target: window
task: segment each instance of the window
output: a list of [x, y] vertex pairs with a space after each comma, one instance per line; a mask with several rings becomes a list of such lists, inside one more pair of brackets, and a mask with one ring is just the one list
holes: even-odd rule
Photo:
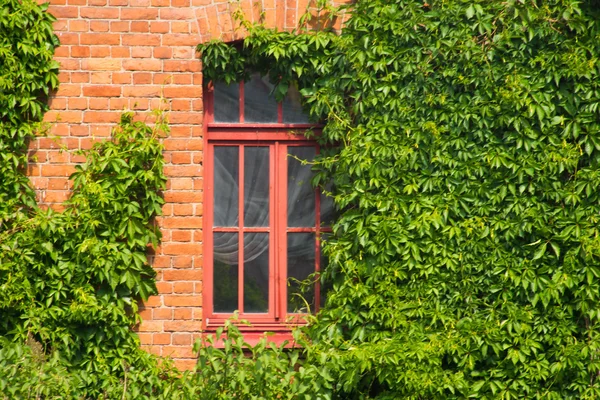
[[292, 87], [283, 102], [277, 103], [270, 94], [273, 88], [267, 79], [255, 74], [245, 83], [226, 85], [218, 82], [206, 89], [206, 113], [204, 257], [204, 319], [207, 330], [219, 326], [237, 310], [241, 318], [251, 321], [250, 331], [286, 331], [289, 319], [316, 309], [321, 302], [320, 285], [316, 282], [303, 292], [298, 284], [323, 266], [320, 247], [323, 236], [327, 234], [333, 207], [330, 199], [311, 186], [312, 171], [310, 163], [319, 151], [318, 145], [301, 134], [301, 130], [314, 127], [302, 111], [299, 92]]

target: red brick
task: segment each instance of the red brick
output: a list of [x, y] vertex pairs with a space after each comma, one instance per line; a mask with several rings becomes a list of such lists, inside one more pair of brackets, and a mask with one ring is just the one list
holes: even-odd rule
[[144, 320], [139, 326], [137, 329], [138, 332], [161, 332], [163, 329], [163, 321], [154, 321]]
[[85, 34], [81, 34], [80, 39], [81, 44], [104, 45], [116, 45], [120, 44], [121, 36], [117, 34], [107, 33], [87, 33]]
[[109, 99], [107, 98], [90, 98], [89, 101], [89, 108], [93, 110], [107, 110], [109, 107]]
[[202, 323], [199, 321], [165, 321], [164, 324], [164, 330], [167, 332], [186, 332], [201, 331], [202, 327]]
[[149, 59], [145, 59], [141, 60], [123, 60], [123, 68], [127, 70], [138, 71], [160, 71], [162, 67], [162, 64], [161, 60]]
[[130, 22], [128, 21], [111, 21], [110, 24], [110, 31], [113, 32], [129, 32], [130, 30]]
[[202, 228], [202, 217], [162, 217], [161, 220], [161, 225], [165, 228], [193, 229], [194, 228]]
[[194, 293], [194, 283], [192, 282], [174, 282], [173, 286], [174, 288], [174, 293]]
[[70, 165], [41, 165], [41, 175], [47, 177], [51, 177], [64, 176], [69, 177], [75, 170], [74, 166]]
[[193, 267], [194, 259], [198, 255], [190, 256], [184, 256], [178, 255], [180, 256], [175, 257], [173, 263], [173, 267], [176, 268], [188, 268], [188, 269]]
[[153, 20], [157, 19], [158, 15], [158, 10], [150, 8], [145, 9], [133, 8], [121, 8], [121, 20]]
[[131, 56], [134, 58], [151, 58], [152, 56], [152, 48], [150, 47], [145, 47], [137, 46], [131, 48]]
[[68, 101], [68, 109], [71, 110], [82, 110], [87, 108], [88, 106], [88, 99], [86, 98], [69, 98]]
[[[157, 308], [153, 310], [153, 319], [156, 320], [172, 320], [173, 318], [173, 310], [170, 308]], [[170, 305], [165, 302], [166, 306]]]
[[112, 83], [115, 84], [130, 84], [132, 80], [132, 74], [128, 72], [120, 72], [118, 73], [113, 73], [112, 78]]
[[114, 46], [110, 48], [111, 52], [111, 57], [116, 58], [128, 58], [130, 57], [131, 49], [128, 47], [124, 46], [120, 47], [118, 46]]
[[155, 33], [166, 33], [170, 32], [170, 26], [169, 22], [155, 21], [154, 21], [150, 23], [150, 32]]
[[201, 254], [202, 250], [202, 245], [193, 243], [166, 243], [162, 245], [162, 250], [163, 254], [170, 255], [186, 255]]
[[111, 53], [111, 47], [105, 46], [92, 46], [91, 49], [91, 57], [96, 58], [103, 58], [110, 57]]
[[170, 180], [171, 188], [171, 189], [176, 190], [191, 190], [193, 187], [193, 182], [192, 178], [174, 178]]
[[116, 112], [111, 112], [91, 111], [87, 111], [84, 115], [83, 122], [90, 123], [117, 123], [120, 119], [120, 113]]
[[142, 303], [146, 307], [158, 307], [162, 305], [162, 299], [159, 297], [161, 296], [152, 296]]
[[172, 54], [172, 52], [171, 48], [165, 47], [159, 47], [153, 49], [153, 54], [154, 58], [171, 58]]
[[69, 188], [69, 180], [65, 178], [52, 178], [48, 179], [48, 189], [53, 190], [65, 190]]
[[121, 70], [121, 60], [107, 59], [89, 59], [87, 60], [83, 60], [82, 64], [82, 68], [86, 70]]
[[193, 370], [196, 366], [197, 362], [195, 359], [178, 359], [174, 360], [174, 365], [178, 370], [183, 371], [189, 371]]
[[91, 21], [90, 26], [90, 30], [94, 32], [105, 32], [109, 31], [109, 22], [107, 21]]
[[[123, 96], [128, 97], [156, 97], [160, 96], [160, 87], [152, 86], [139, 86], [133, 85], [135, 86], [127, 86], [123, 88]], [[135, 76], [134, 81], [135, 83]]]
[[175, 21], [171, 23], [171, 32], [174, 33], [185, 33], [189, 34], [190, 32], [190, 24], [189, 22], [179, 21]]
[[201, 166], [165, 166], [165, 175], [168, 177], [174, 176], [172, 177], [197, 176], [202, 176], [203, 171]]
[[54, 54], [56, 58], [65, 57], [69, 57], [70, 46], [61, 46], [57, 48], [56, 48]]
[[191, 156], [190, 152], [174, 152], [171, 157], [171, 162], [174, 164], [190, 164], [191, 162]]
[[157, 282], [156, 284], [158, 292], [158, 293], [163, 294], [168, 294], [173, 293], [173, 287], [172, 283], [168, 282]]
[[194, 86], [188, 86], [184, 87], [165, 87], [164, 92], [165, 97], [170, 98], [197, 98], [201, 97], [202, 93], [198, 87]]
[[91, 77], [90, 82], [90, 83], [95, 84], [101, 84], [108, 85], [112, 83], [112, 79], [111, 74], [110, 72], [92, 72], [90, 76]]
[[52, 5], [48, 7], [48, 11], [57, 18], [60, 19], [65, 19], [70, 18], [74, 19], [78, 17], [78, 9], [75, 7], [66, 7]]
[[[163, 279], [166, 281], [190, 281], [201, 280], [203, 276], [202, 270], [187, 270], [179, 269], [177, 270], [167, 270], [163, 271]], [[200, 245], [191, 245], [194, 246], [202, 246]]]
[[89, 86], [83, 87], [83, 92], [84, 96], [93, 97], [115, 97], [121, 95], [121, 89], [119, 86], [99, 85]]
[[163, 20], [167, 20], [171, 21], [176, 20], [190, 20], [190, 11], [186, 9], [179, 9], [171, 7], [172, 8], [166, 8], [160, 9], [160, 18]]
[[69, 20], [68, 23], [69, 29], [67, 29], [71, 32], [84, 32], [89, 30], [89, 25], [88, 21], [84, 20]]
[[200, 61], [189, 61], [166, 60], [164, 63], [164, 71], [173, 72], [199, 72], [201, 69], [201, 65]]
[[150, 333], [137, 333], [138, 336], [142, 345], [147, 345], [152, 344], [152, 334]]
[[198, 38], [196, 35], [182, 34], [165, 34], [162, 38], [162, 42], [163, 46], [194, 46], [198, 44]]
[[57, 92], [56, 91], [56, 96], [61, 96], [72, 97], [79, 96], [81, 93], [81, 85], [73, 84], [63, 84], [61, 85], [60, 85]]
[[119, 8], [103, 7], [81, 7], [79, 10], [81, 18], [92, 19], [119, 19]]
[[149, 22], [145, 21], [133, 21], [132, 23], [131, 21], [131, 26], [130, 31], [133, 32], [149, 32], [150, 28]]
[[191, 346], [192, 342], [192, 335], [188, 333], [184, 333], [178, 334], [179, 333], [176, 333], [172, 334], [172, 344], [174, 345], [178, 345]]
[[173, 319], [176, 320], [191, 320], [192, 318], [192, 310], [188, 308], [175, 308], [174, 310], [174, 314]]
[[90, 48], [86, 46], [72, 46], [71, 49], [71, 57], [81, 57], [79, 58], [85, 57], [89, 57], [90, 55]]
[[192, 238], [192, 233], [189, 231], [184, 231], [186, 230], [182, 231], [171, 231], [171, 241], [176, 242], [190, 242]]
[[171, 344], [171, 334], [167, 333], [156, 333], [152, 335], [152, 340], [154, 345], [166, 345]]
[[136, 72], [138, 73], [133, 73], [133, 83], [137, 85], [144, 84], [148, 84], [152, 83], [152, 75], [151, 73], [141, 72]]

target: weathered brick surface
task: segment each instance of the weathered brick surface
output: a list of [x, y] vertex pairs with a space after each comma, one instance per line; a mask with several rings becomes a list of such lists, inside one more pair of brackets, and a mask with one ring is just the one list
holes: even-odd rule
[[195, 52], [195, 45], [216, 38], [231, 40], [243, 38], [245, 33], [233, 16], [239, 9], [250, 22], [261, 21], [270, 27], [290, 30], [295, 28], [301, 15], [307, 10], [317, 13], [310, 0], [242, 0], [236, 3], [225, 0], [51, 0], [50, 12], [58, 19], [54, 26], [61, 43], [54, 58], [61, 64], [60, 87], [50, 100], [50, 109], [45, 118], [50, 127], [48, 136], [34, 141], [30, 149], [31, 164], [28, 171], [41, 203], [59, 209], [69, 194], [70, 184], [68, 177], [84, 159], [73, 150], [90, 148], [94, 142], [108, 137], [122, 110], [136, 110], [139, 119], [149, 120], [149, 111], [160, 107], [169, 113], [171, 134], [164, 140], [167, 182], [163, 215], [158, 219], [164, 240], [149, 259], [157, 272], [158, 295], [148, 299], [141, 311], [143, 321], [137, 329], [143, 348], [154, 354], [173, 357], [177, 366], [190, 369], [194, 364], [191, 343], [200, 335], [202, 312], [202, 270], [203, 156], [204, 142], [201, 64]]

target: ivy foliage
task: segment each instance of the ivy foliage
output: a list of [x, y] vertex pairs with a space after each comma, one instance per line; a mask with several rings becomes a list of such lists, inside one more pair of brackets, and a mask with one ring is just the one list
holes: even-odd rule
[[252, 26], [242, 46], [230, 47], [217, 41], [199, 46], [208, 80], [241, 80], [249, 70], [258, 70], [279, 83], [274, 93], [279, 97], [293, 81], [299, 84], [313, 118], [326, 121], [320, 140], [331, 145], [314, 167], [320, 171], [314, 183], [333, 180], [335, 202], [342, 211], [326, 248], [330, 262], [322, 278], [333, 286], [324, 308], [308, 331], [314, 343], [307, 350], [309, 359], [331, 370], [338, 383], [333, 390], [343, 398], [476, 399], [515, 398], [573, 399], [600, 398], [600, 237], [599, 226], [600, 204], [600, 2], [593, 0], [502, 1], [498, 0], [358, 0], [350, 7], [351, 17], [339, 36], [331, 32], [280, 32]]
[[40, 121], [47, 107], [46, 100], [50, 92], [58, 86], [58, 65], [53, 59], [54, 49], [58, 44], [58, 38], [54, 35], [52, 25], [54, 18], [47, 11], [47, 5], [38, 5], [34, 0], [1, 0], [0, 5], [0, 228], [8, 223], [6, 215], [23, 207], [32, 207], [35, 203], [35, 198], [27, 180], [22, 173], [26, 164], [28, 142], [35, 134], [38, 127], [36, 123]]

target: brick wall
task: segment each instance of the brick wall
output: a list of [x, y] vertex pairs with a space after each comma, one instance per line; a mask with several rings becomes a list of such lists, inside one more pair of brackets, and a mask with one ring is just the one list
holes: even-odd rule
[[[202, 235], [203, 171], [202, 81], [201, 64], [194, 50], [196, 44], [216, 37], [227, 41], [242, 38], [245, 32], [238, 28], [233, 16], [239, 8], [250, 22], [263, 21], [267, 26], [282, 29], [294, 29], [305, 10], [317, 13], [306, 0], [244, 0], [237, 2], [202, 0], [51, 0], [50, 12], [58, 18], [54, 28], [62, 44], [55, 53], [61, 67], [60, 88], [51, 98], [51, 110], [44, 116], [50, 127], [49, 135], [31, 144], [29, 174], [38, 194], [40, 202], [56, 208], [69, 196], [69, 176], [77, 163], [83, 160], [71, 150], [89, 148], [95, 140], [106, 139], [124, 109], [138, 111], [137, 118], [152, 121], [148, 111], [159, 108], [168, 110], [171, 130], [169, 138], [164, 139], [167, 182], [163, 215], [159, 220], [163, 235], [163, 242], [150, 259], [157, 272], [158, 295], [149, 299], [141, 312], [144, 321], [138, 329], [142, 345], [153, 354], [173, 357], [180, 368], [190, 368], [194, 363], [191, 345], [200, 332], [202, 317]], [[338, 28], [342, 21], [333, 21]]]

